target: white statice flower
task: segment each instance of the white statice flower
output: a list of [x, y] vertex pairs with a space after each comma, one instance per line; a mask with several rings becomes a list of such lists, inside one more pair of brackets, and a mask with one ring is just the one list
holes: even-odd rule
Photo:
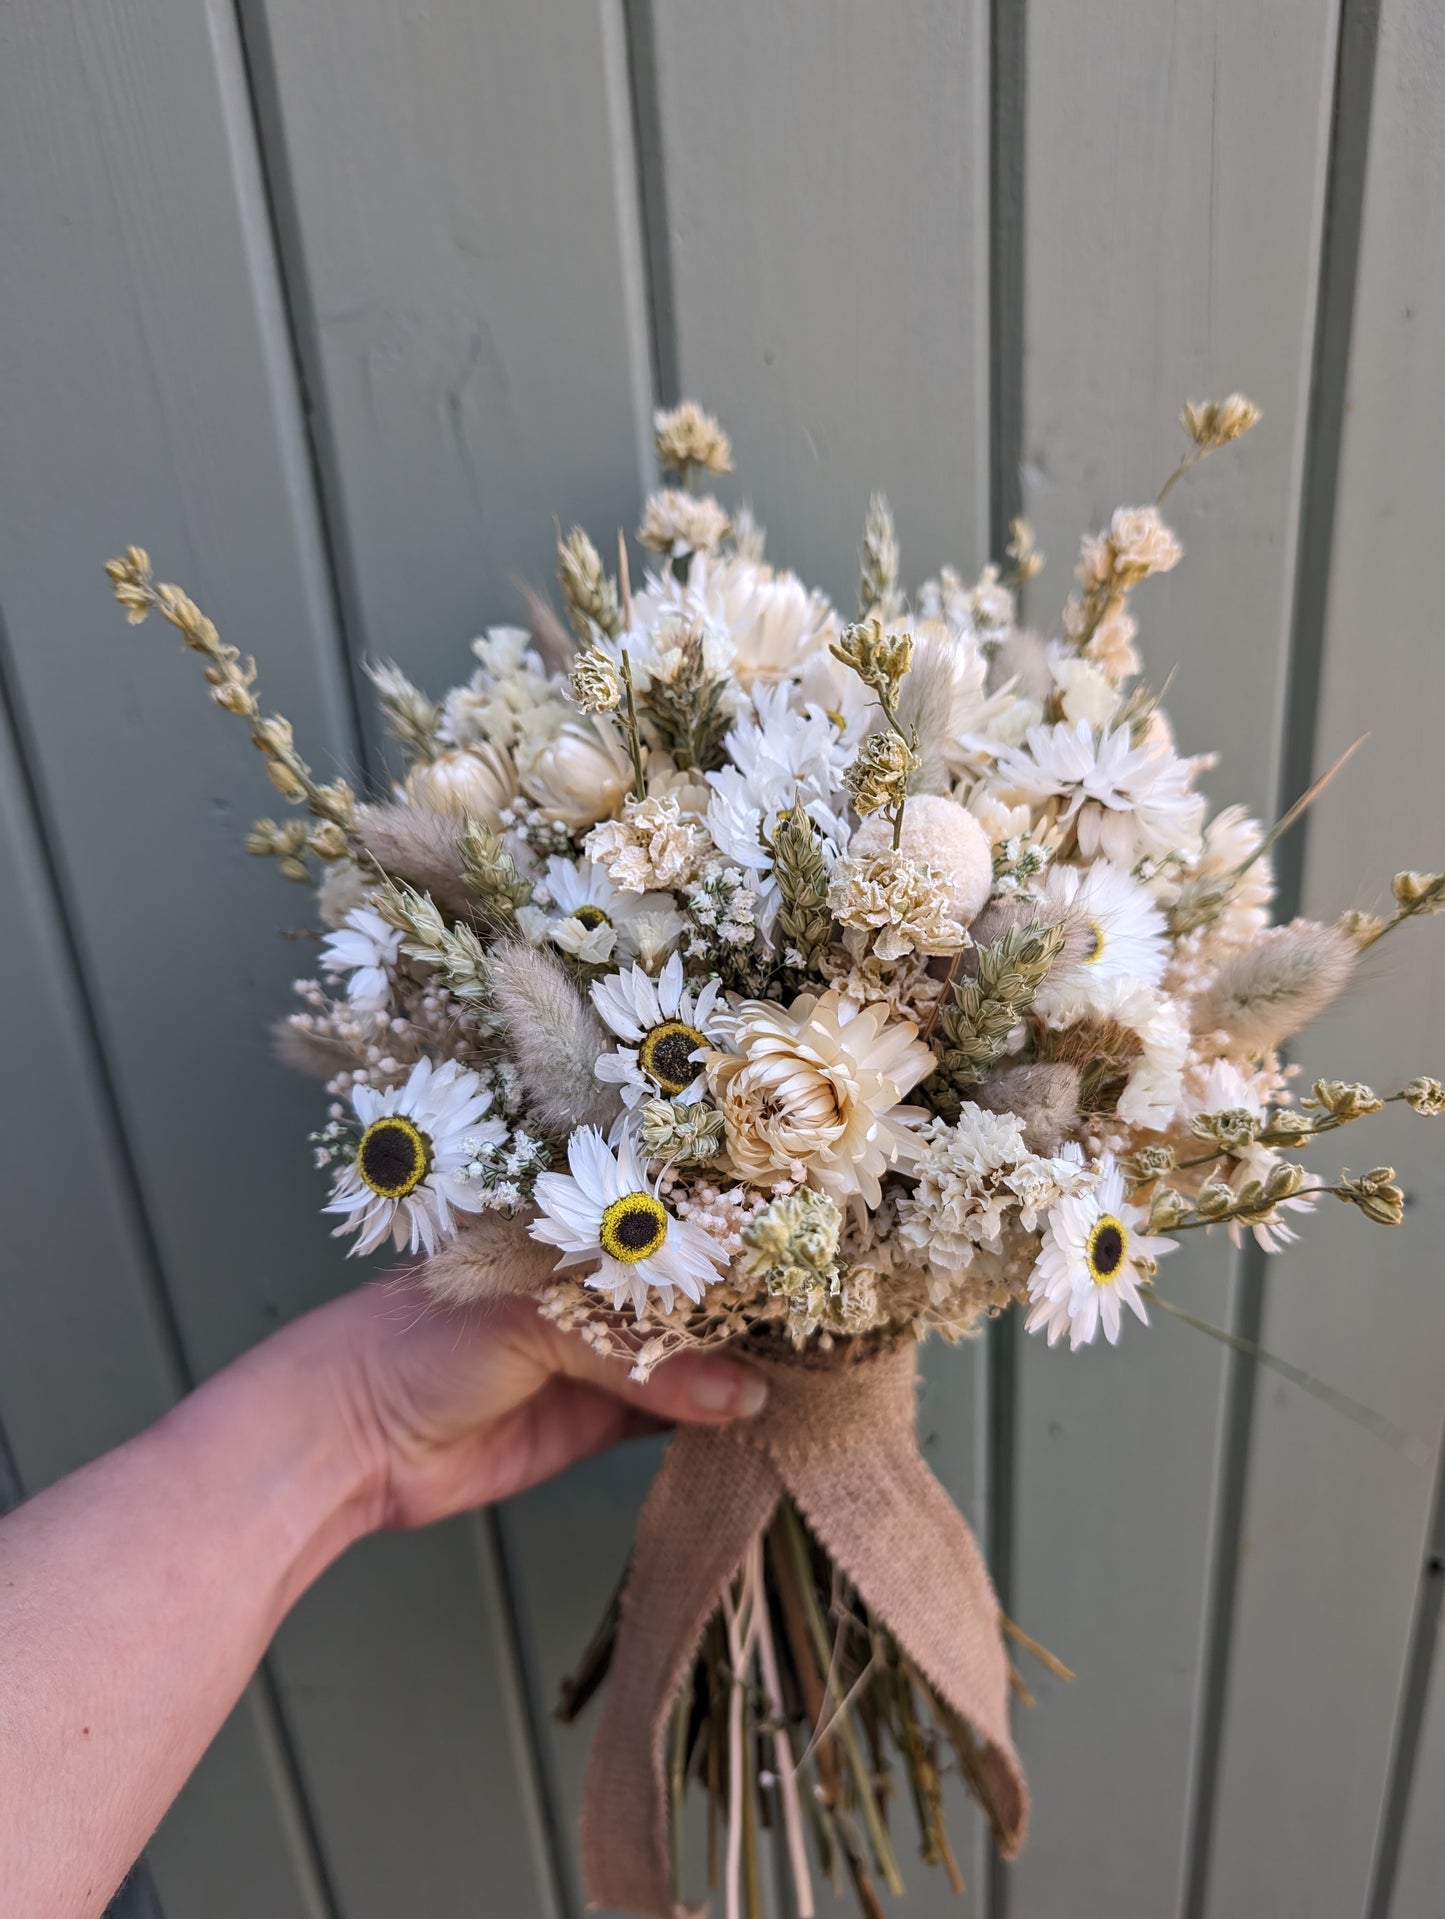
[[555, 689], [526, 629], [504, 626], [491, 628], [471, 644], [479, 666], [467, 683], [447, 693], [437, 736], [442, 743], [453, 747], [473, 747], [488, 744], [506, 751], [516, 743], [521, 725], [534, 710], [555, 698]]
[[998, 1254], [1006, 1225], [1016, 1222], [1030, 1233], [1061, 1196], [1082, 1187], [1084, 1176], [1078, 1158], [1037, 1156], [1026, 1147], [1020, 1120], [1013, 1114], [994, 1114], [965, 1101], [954, 1125], [935, 1117], [921, 1136], [915, 1186], [897, 1197], [898, 1231], [904, 1245], [941, 1271], [956, 1274], [970, 1267], [980, 1247]]
[[[1186, 1071], [1184, 1092], [1178, 1115], [1185, 1123], [1200, 1115], [1240, 1111], [1261, 1122], [1278, 1084], [1278, 1075], [1268, 1068], [1249, 1073], [1230, 1060], [1215, 1058], [1205, 1062], [1191, 1060]], [[1229, 1183], [1236, 1191], [1252, 1180], [1266, 1180], [1281, 1156], [1273, 1149], [1252, 1142], [1236, 1148]], [[1300, 1238], [1288, 1223], [1277, 1217], [1253, 1226], [1253, 1236], [1265, 1252], [1272, 1253]], [[1276, 1209], [1312, 1214], [1317, 1202], [1306, 1194], [1282, 1199]], [[1243, 1230], [1238, 1219], [1227, 1222], [1227, 1234], [1236, 1248], [1242, 1244]], [[1199, 1142], [1195, 1150], [1201, 1155], [1209, 1150], [1207, 1142]]]
[[845, 927], [874, 935], [869, 943], [878, 961], [893, 962], [911, 954], [938, 955], [959, 951], [966, 943], [965, 927], [950, 915], [951, 881], [933, 866], [887, 848], [860, 858], [841, 858], [832, 868], [827, 899], [829, 910]]
[[713, 1020], [721, 983], [712, 979], [695, 992], [685, 982], [681, 956], [674, 951], [654, 981], [639, 965], [592, 983], [591, 1000], [607, 1026], [624, 1044], [599, 1059], [595, 1069], [598, 1080], [619, 1085], [627, 1109], [659, 1095], [682, 1104], [695, 1103], [705, 1090], [700, 1052], [721, 1037], [724, 1028]]
[[1157, 1259], [1175, 1247], [1175, 1240], [1145, 1233], [1146, 1212], [1125, 1199], [1124, 1179], [1111, 1154], [1103, 1154], [1093, 1176], [1081, 1190], [1065, 1194], [1051, 1207], [1036, 1263], [1029, 1280], [1029, 1295], [1033, 1304], [1026, 1323], [1028, 1331], [1045, 1331], [1052, 1347], [1067, 1330], [1072, 1350], [1093, 1341], [1101, 1325], [1110, 1344], [1118, 1344], [1124, 1304], [1146, 1325], [1149, 1320], [1138, 1288], [1151, 1280]]
[[1162, 978], [1168, 954], [1165, 919], [1147, 889], [1121, 868], [1102, 858], [1085, 867], [1051, 864], [1035, 890], [1057, 919], [1082, 923], [1084, 946], [1079, 965], [1060, 968], [1046, 980], [1035, 1001], [1035, 1011], [1051, 1025], [1060, 1026], [1104, 1008], [1119, 979], [1156, 986]]
[[618, 818], [603, 820], [590, 831], [584, 843], [587, 854], [622, 891], [635, 894], [672, 891], [686, 886], [704, 867], [715, 850], [707, 831], [692, 814], [685, 812], [677, 792], [627, 800]]
[[359, 1231], [352, 1253], [369, 1254], [390, 1234], [398, 1250], [434, 1252], [441, 1240], [457, 1231], [453, 1212], [477, 1213], [485, 1209], [488, 1196], [466, 1171], [484, 1147], [497, 1145], [508, 1135], [505, 1121], [484, 1119], [494, 1096], [476, 1074], [451, 1059], [439, 1065], [425, 1057], [413, 1067], [404, 1085], [383, 1092], [364, 1083], [353, 1086], [351, 1098], [356, 1117], [364, 1128], [353, 1159], [339, 1173], [326, 1212], [344, 1216], [335, 1236]]
[[840, 770], [835, 757], [837, 730], [821, 710], [797, 711], [791, 704], [788, 686], [756, 687], [751, 708], [743, 712], [727, 736], [728, 764], [706, 776], [713, 792], [707, 815], [708, 831], [719, 850], [731, 861], [758, 876], [757, 889], [769, 898], [775, 888], [767, 844], [781, 814], [800, 801], [836, 853], [846, 847], [847, 829], [838, 807]]
[[330, 980], [346, 979], [347, 999], [358, 1012], [380, 1014], [388, 1009], [392, 996], [394, 972], [400, 953], [402, 934], [370, 906], [356, 905], [347, 912], [342, 925], [323, 940], [319, 962], [321, 973]]
[[999, 782], [1030, 799], [1063, 801], [1062, 819], [1074, 822], [1082, 852], [1090, 858], [1101, 852], [1116, 864], [1131, 869], [1140, 859], [1195, 852], [1199, 846], [1205, 801], [1189, 787], [1197, 766], [1155, 740], [1134, 746], [1128, 725], [1096, 730], [1086, 720], [1030, 728], [1023, 748], [1006, 749], [998, 758]]
[[552, 820], [577, 833], [619, 811], [633, 781], [633, 768], [615, 727], [607, 716], [580, 714], [572, 704], [558, 699], [534, 708], [522, 723], [514, 754], [521, 790]]
[[719, 547], [729, 530], [729, 519], [726, 511], [713, 496], [695, 496], [681, 489], [665, 488], [648, 495], [637, 537], [644, 546], [678, 559], [694, 553], [709, 553]]
[[[667, 895], [637, 895], [621, 891], [595, 862], [586, 858], [575, 861], [554, 854], [547, 859], [544, 870], [534, 886], [533, 901], [542, 908], [534, 938], [536, 944], [545, 938], [561, 950], [586, 964], [601, 965], [614, 958], [629, 960], [640, 955], [645, 944], [651, 953], [679, 935], [684, 924]], [[667, 920], [666, 930], [653, 922]]]
[[614, 1153], [594, 1126], [574, 1131], [568, 1143], [569, 1174], [545, 1172], [536, 1181], [535, 1197], [541, 1214], [528, 1225], [531, 1237], [561, 1249], [558, 1271], [591, 1265], [585, 1286], [610, 1295], [614, 1308], [630, 1302], [638, 1319], [643, 1318], [653, 1291], [659, 1296], [663, 1312], [671, 1313], [677, 1292], [696, 1304], [728, 1258], [720, 1243], [702, 1229], [676, 1217], [660, 1199], [630, 1136], [622, 1138]]
[[724, 1115], [730, 1157], [741, 1176], [756, 1184], [769, 1184], [781, 1176], [805, 1181], [841, 1203], [860, 1193], [867, 1206], [878, 1206], [884, 1173], [911, 1165], [918, 1149], [913, 1127], [922, 1111], [900, 1105], [906, 1094], [934, 1069], [934, 1057], [911, 1021], [889, 1020], [884, 1007], [859, 1006], [832, 990], [822, 996], [802, 995], [788, 1007], [753, 1000], [717, 1017], [728, 1037], [728, 1050], [710, 1050], [705, 1057], [709, 1087]]

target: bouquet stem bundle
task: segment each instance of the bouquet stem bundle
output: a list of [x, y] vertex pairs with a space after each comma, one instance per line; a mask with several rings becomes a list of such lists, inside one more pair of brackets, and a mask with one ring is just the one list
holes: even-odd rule
[[[899, 1767], [924, 1863], [943, 1870], [956, 1894], [966, 1888], [945, 1824], [944, 1779], [955, 1770], [981, 1807], [997, 1839], [1008, 1840], [973, 1731], [923, 1674], [811, 1533], [792, 1498], [784, 1498], [726, 1590], [676, 1699], [667, 1732], [668, 1821], [673, 1900], [684, 1907], [688, 1885], [686, 1832], [689, 1786], [706, 1795], [707, 1884], [723, 1894], [726, 1919], [754, 1919], [762, 1912], [763, 1830], [779, 1835], [798, 1919], [815, 1914], [814, 1872], [838, 1894], [847, 1878], [867, 1919], [882, 1914], [878, 1883], [896, 1896], [906, 1891], [893, 1813]], [[608, 1675], [620, 1614], [620, 1592], [560, 1696], [558, 1718], [572, 1723]]]

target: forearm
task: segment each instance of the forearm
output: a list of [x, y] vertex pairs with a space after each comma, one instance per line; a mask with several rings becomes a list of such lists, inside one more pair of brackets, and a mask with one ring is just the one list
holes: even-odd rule
[[289, 1605], [340, 1551], [377, 1519], [381, 1492], [374, 1446], [337, 1354], [336, 1317], [352, 1310], [345, 1300], [278, 1335], [192, 1395], [154, 1428], [25, 1505], [0, 1526], [0, 1910], [67, 1918], [99, 1911], [234, 1704]]

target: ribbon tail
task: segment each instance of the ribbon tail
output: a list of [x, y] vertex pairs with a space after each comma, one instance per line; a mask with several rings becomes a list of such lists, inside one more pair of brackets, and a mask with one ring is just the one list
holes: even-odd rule
[[582, 1863], [589, 1903], [669, 1919], [684, 1910], [673, 1901], [665, 1746], [672, 1709], [724, 1590], [772, 1516], [782, 1489], [777, 1470], [764, 1450], [733, 1442], [724, 1432], [682, 1430], [673, 1438], [640, 1517], [633, 1564], [622, 1598], [617, 1641], [602, 1714], [588, 1763], [581, 1826]]
[[1027, 1788], [1008, 1728], [1009, 1665], [1000, 1627], [1000, 1608], [978, 1544], [956, 1507], [923, 1459], [913, 1434], [910, 1396], [908, 1423], [870, 1436], [869, 1443], [778, 1456], [779, 1470], [801, 1513], [829, 1555], [854, 1584], [871, 1612], [887, 1624], [902, 1650], [980, 1741], [978, 1787], [1004, 1857], [1015, 1857], [1024, 1842], [1029, 1808]]

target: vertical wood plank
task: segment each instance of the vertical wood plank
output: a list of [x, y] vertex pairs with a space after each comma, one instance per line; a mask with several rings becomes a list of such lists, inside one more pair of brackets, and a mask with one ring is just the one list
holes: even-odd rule
[[[1222, 749], [1214, 794], [1264, 810], [1272, 804], [1290, 609], [1334, 43], [1334, 8], [1325, 0], [1293, 0], [1266, 13], [1237, 2], [1081, 8], [1036, 0], [1028, 8], [1023, 500], [1051, 562], [1028, 608], [1041, 627], [1056, 621], [1082, 532], [1103, 524], [1115, 504], [1147, 501], [1178, 456], [1180, 403], [1243, 388], [1264, 407], [1263, 427], [1187, 481], [1168, 506], [1187, 553], [1183, 567], [1139, 593], [1143, 651], [1153, 684], [1178, 667], [1168, 698], [1183, 750]], [[1196, 1709], [1222, 1363], [1213, 1343], [1158, 1314], [1151, 1328], [1130, 1327], [1119, 1349], [1063, 1354], [1023, 1340], [1018, 1372], [1014, 1615], [1079, 1673], [1072, 1688], [1041, 1677], [1038, 1708], [1018, 1728], [1036, 1802], [1030, 1848], [1008, 1875], [1007, 1909], [1014, 1919], [1078, 1910], [1157, 1916], [1177, 1900]], [[1231, 1264], [1226, 1246], [1186, 1247], [1161, 1272], [1161, 1291], [1218, 1324], [1227, 1320]]]
[[[768, 532], [770, 558], [830, 592], [848, 615], [856, 595], [857, 547], [870, 492], [886, 489], [897, 515], [906, 577], [916, 582], [944, 563], [981, 566], [989, 539], [989, 50], [987, 6], [914, 0], [887, 9], [814, 0], [782, 10], [751, 0], [721, 10], [692, 0], [651, 0], [640, 12], [641, 89], [654, 272], [666, 276], [656, 302], [669, 330], [657, 354], [665, 375], [718, 410], [733, 437], [738, 474], [718, 491], [751, 502]], [[962, 1351], [930, 1351], [918, 1423], [928, 1459], [973, 1522], [983, 1528], [987, 1362], [983, 1342]], [[897, 1825], [910, 1911], [923, 1919], [956, 1905], [940, 1876], [917, 1861], [905, 1809]], [[981, 1824], [960, 1797], [949, 1814], [956, 1847], [975, 1902], [984, 1896]]]
[[651, 9], [676, 366], [681, 387], [715, 407], [732, 433], [739, 471], [731, 496], [750, 497], [769, 534], [770, 556], [853, 608], [858, 546], [870, 491], [886, 489], [898, 518], [905, 576], [917, 582], [943, 563], [981, 564], [988, 535], [988, 37], [983, 1], [907, 0], [883, 9], [853, 0], [805, 0], [784, 10], [753, 0], [721, 8], [696, 0], [654, 0]]
[[[229, 637], [263, 656], [265, 696], [293, 719], [312, 759], [324, 769], [353, 760], [356, 742], [235, 20], [230, 4], [97, 3], [79, 9], [11, 8], [3, 73], [4, 257], [30, 265], [7, 281], [1, 572], [16, 684], [39, 767], [39, 794], [140, 1191], [191, 1369], [202, 1375], [293, 1313], [356, 1278], [327, 1239], [304, 1143], [317, 1095], [271, 1060], [264, 1020], [284, 1008], [307, 953], [275, 935], [311, 909], [241, 850], [245, 822], [268, 796], [240, 730], [206, 709], [198, 676], [164, 632], [127, 633], [108, 601], [99, 562], [137, 536], [205, 602]], [[269, 1751], [279, 1776], [299, 1772], [310, 1803], [278, 1807], [303, 1853], [319, 1828], [319, 1868], [348, 1919], [388, 1918], [415, 1898], [433, 1915], [551, 1908], [526, 1755], [513, 1753], [493, 1594], [464, 1532], [448, 1528], [421, 1539], [370, 1541], [307, 1596], [277, 1640], [273, 1666], [283, 1713]], [[219, 1789], [209, 1813], [241, 1841], [245, 1799]]]
[[[0, 1128], [6, 1147], [6, 1267], [0, 1297], [0, 1479], [13, 1464], [14, 1494], [33, 1492], [142, 1428], [167, 1409], [183, 1379], [126, 1164], [38, 833], [8, 708], [0, 699], [0, 899], [6, 903], [0, 950], [0, 1004], [6, 1008], [6, 1071], [0, 1078]], [[254, 1687], [232, 1715], [156, 1839], [150, 1852], [156, 1880], [172, 1903], [173, 1919], [204, 1913], [219, 1919], [248, 1919], [259, 1902], [278, 1919], [323, 1919], [306, 1847], [296, 1845], [287, 1783], [276, 1767], [265, 1701]], [[75, 1168], [84, 1169], [84, 1205], [74, 1204]], [[213, 1818], [212, 1791], [225, 1793], [226, 1815]], [[57, 1141], [69, 1172], [56, 1168]]]
[[[1382, 11], [1326, 628], [1317, 764], [1322, 767], [1367, 724], [1372, 730], [1361, 770], [1325, 795], [1309, 825], [1304, 872], [1306, 909], [1322, 916], [1373, 897], [1396, 866], [1441, 864], [1445, 788], [1435, 736], [1444, 686], [1438, 649], [1421, 640], [1439, 625], [1433, 554], [1445, 468], [1445, 411], [1437, 375], [1444, 317], [1445, 27], [1434, 8], [1404, 0]], [[1258, 1392], [1225, 1723], [1209, 1911], [1223, 1915], [1248, 1902], [1281, 1914], [1326, 1919], [1363, 1910], [1375, 1850], [1432, 1496], [1432, 1476], [1311, 1402], [1269, 1387]], [[1396, 1235], [1326, 1216], [1303, 1246], [1269, 1268], [1265, 1341], [1433, 1444], [1439, 1434], [1445, 1329], [1438, 1248], [1445, 1179], [1437, 1138], [1407, 1111], [1392, 1109], [1372, 1131], [1340, 1142], [1350, 1164], [1397, 1163], [1410, 1196], [1406, 1227]], [[1392, 1090], [1424, 1069], [1445, 1025], [1445, 953], [1437, 924], [1408, 929], [1367, 963], [1354, 993], [1300, 1046], [1305, 1079], [1324, 1071]]]
[[1445, 1882], [1445, 1820], [1440, 1813], [1445, 1804], [1445, 1675], [1445, 1662], [1440, 1659], [1437, 1648], [1413, 1778], [1391, 1898], [1386, 1911], [1389, 1919], [1438, 1919]]
[[[353, 655], [391, 656], [438, 691], [468, 671], [467, 639], [487, 622], [518, 617], [518, 578], [545, 587], [554, 575], [554, 518], [585, 523], [605, 547], [612, 528], [634, 526], [650, 468], [651, 359], [622, 0], [475, 7], [455, 0], [404, 17], [391, 5], [242, 0], [241, 12], [254, 73]], [[410, 1767], [434, 1785], [451, 1763], [539, 1765], [543, 1822], [559, 1843], [565, 1909], [581, 1910], [574, 1846], [585, 1733], [556, 1733], [549, 1716], [557, 1682], [587, 1639], [625, 1556], [647, 1475], [627, 1461], [606, 1461], [513, 1504], [498, 1518], [503, 1563], [515, 1583], [520, 1647], [498, 1640], [500, 1662], [520, 1651], [523, 1668], [489, 1714], [472, 1703], [414, 1713], [404, 1732]], [[398, 1624], [409, 1651], [397, 1655], [398, 1714], [407, 1688], [434, 1690], [463, 1635], [486, 1631], [479, 1609], [466, 1610], [454, 1566], [433, 1584], [424, 1618]], [[381, 1797], [394, 1756], [342, 1739], [346, 1761], [326, 1802], [338, 1822]], [[444, 1790], [446, 1813], [483, 1852], [498, 1832], [495, 1792]], [[490, 1582], [496, 1570], [485, 1526], [458, 1526], [451, 1550], [468, 1553]], [[428, 1883], [434, 1901], [446, 1898], [447, 1864], [439, 1860]], [[501, 1705], [511, 1713], [517, 1762], [496, 1723]], [[335, 1659], [335, 1685], [346, 1689], [346, 1659]], [[363, 1875], [369, 1889], [383, 1861], [370, 1859]], [[399, 1888], [373, 1909], [396, 1910]]]

